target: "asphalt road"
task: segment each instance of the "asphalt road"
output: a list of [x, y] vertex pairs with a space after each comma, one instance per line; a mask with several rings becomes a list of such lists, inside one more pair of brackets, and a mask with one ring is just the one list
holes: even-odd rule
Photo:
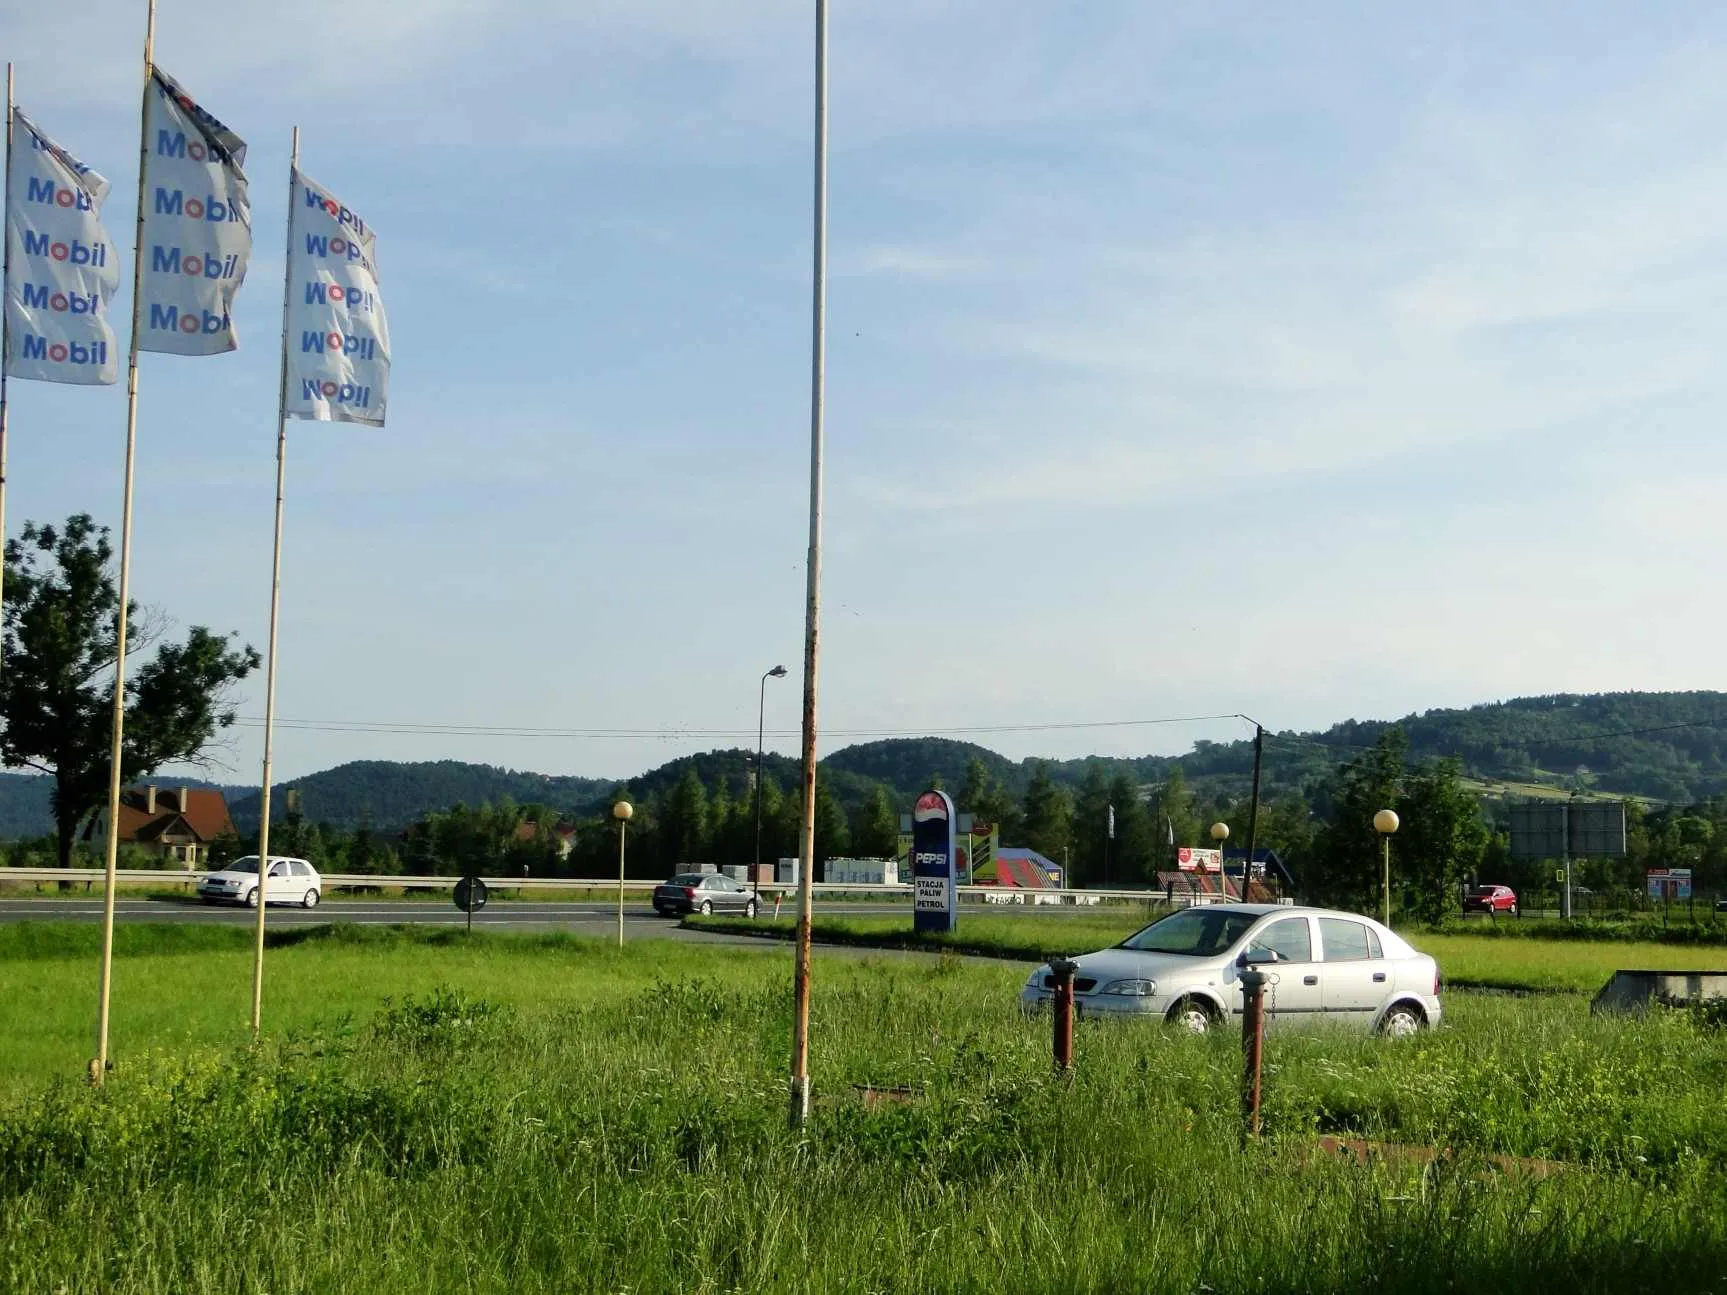
[[[452, 904], [433, 901], [376, 902], [335, 900], [309, 910], [294, 906], [270, 906], [267, 919], [270, 928], [325, 923], [465, 925], [466, 916]], [[616, 904], [588, 901], [554, 902], [507, 902], [492, 904], [474, 915], [474, 927], [504, 930], [562, 930], [604, 937], [616, 933]], [[255, 922], [256, 910], [235, 906], [205, 905], [196, 901], [127, 898], [116, 901], [116, 921], [215, 923], [249, 926]], [[0, 898], [0, 922], [35, 920], [99, 922], [103, 909], [100, 897], [83, 898]], [[647, 902], [625, 902], [625, 938], [656, 937], [711, 942], [750, 939], [685, 929], [678, 921], [657, 916]], [[910, 916], [909, 903], [880, 903], [816, 900], [817, 913], [856, 916]], [[1094, 910], [1066, 906], [964, 905], [963, 914], [1069, 916]], [[795, 905], [786, 903], [781, 913], [795, 912]]]

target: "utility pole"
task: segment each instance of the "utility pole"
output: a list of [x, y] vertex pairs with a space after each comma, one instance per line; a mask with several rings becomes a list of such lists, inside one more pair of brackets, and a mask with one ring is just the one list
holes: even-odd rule
[[1254, 754], [1249, 818], [1246, 841], [1246, 855], [1241, 895], [1244, 901], [1247, 897], [1247, 889], [1256, 851], [1256, 827], [1260, 796], [1264, 728], [1255, 720]]

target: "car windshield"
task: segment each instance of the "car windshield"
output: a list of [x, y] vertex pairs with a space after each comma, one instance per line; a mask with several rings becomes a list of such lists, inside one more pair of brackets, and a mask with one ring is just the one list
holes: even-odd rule
[[702, 874], [681, 874], [673, 877], [668, 884], [682, 886], [700, 886], [707, 878]]
[[258, 856], [245, 856], [228, 864], [221, 870], [230, 872], [256, 874], [258, 870]]
[[1259, 919], [1259, 914], [1203, 908], [1182, 910], [1148, 926], [1122, 942], [1121, 947], [1139, 951], [1191, 956], [1211, 956], [1225, 951], [1239, 940]]

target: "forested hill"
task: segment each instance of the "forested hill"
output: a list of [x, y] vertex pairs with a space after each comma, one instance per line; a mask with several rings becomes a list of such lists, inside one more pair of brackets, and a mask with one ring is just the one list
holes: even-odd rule
[[[1291, 793], [1310, 796], [1337, 766], [1373, 744], [1393, 723], [1406, 731], [1412, 761], [1455, 756], [1469, 776], [1517, 795], [1525, 785], [1641, 796], [1685, 804], [1727, 793], [1727, 692], [1549, 695], [1410, 715], [1394, 721], [1346, 721], [1321, 732], [1267, 731], [1263, 788], [1268, 798]], [[690, 770], [709, 788], [735, 798], [747, 793], [752, 751], [724, 750], [682, 757], [634, 777], [612, 780], [547, 775], [458, 762], [355, 761], [284, 784], [299, 790], [306, 819], [351, 828], [366, 822], [381, 830], [402, 828], [432, 811], [458, 804], [542, 804], [574, 816], [596, 812], [620, 785], [644, 800], [663, 795]], [[990, 778], [1017, 798], [1030, 780], [1036, 759], [1014, 761], [974, 743], [931, 737], [871, 742], [837, 750], [822, 763], [826, 786], [847, 809], [861, 804], [878, 784], [888, 788], [896, 805], [905, 803], [935, 778], [957, 793], [974, 758]], [[1177, 763], [1194, 789], [1241, 795], [1251, 771], [1251, 742], [1201, 742], [1181, 757], [1096, 758], [1106, 774], [1123, 773], [1140, 785], [1163, 781]], [[49, 780], [33, 775], [0, 773], [0, 837], [13, 838], [49, 832]], [[255, 831], [259, 796], [254, 789], [228, 788], [232, 812], [241, 831]], [[787, 791], [799, 782], [796, 760], [769, 754], [767, 774]], [[1054, 781], [1076, 786], [1093, 760], [1051, 761]]]
[[[1531, 784], [1688, 802], [1727, 791], [1727, 692], [1684, 692], [1545, 696], [1414, 714], [1392, 721], [1345, 721], [1321, 732], [1268, 731], [1263, 776], [1267, 793], [1305, 792], [1396, 724], [1408, 735], [1411, 759], [1459, 758], [1467, 775], [1485, 782]], [[1011, 761], [980, 746], [939, 738], [884, 740], [836, 751], [825, 764], [881, 780], [903, 796], [928, 785], [933, 774], [951, 788], [959, 787], [970, 758], [981, 758], [991, 776], [1016, 795], [1024, 791], [1037, 760]], [[1242, 786], [1252, 770], [1252, 743], [1242, 740], [1228, 743], [1200, 742], [1183, 757], [1097, 758], [1108, 773], [1124, 772], [1140, 783], [1161, 781], [1177, 763], [1191, 784]], [[1091, 759], [1052, 762], [1052, 774], [1058, 782], [1078, 783]]]
[[[541, 774], [449, 760], [432, 762], [357, 761], [342, 765], [282, 785], [273, 793], [272, 823], [285, 814], [287, 789], [298, 790], [301, 813], [309, 820], [353, 828], [365, 823], [380, 829], [404, 827], [430, 812], [461, 803], [474, 806], [512, 801], [519, 804], [540, 804], [572, 813], [585, 813], [615, 785], [607, 780]], [[239, 794], [230, 791], [230, 809], [239, 831], [250, 832], [257, 829], [260, 796], [255, 788]]]
[[[1727, 792], [1727, 692], [1560, 694], [1450, 710], [1432, 710], [1396, 721], [1408, 735], [1412, 757], [1454, 756], [1474, 778], [1652, 797], [1670, 802], [1690, 802]], [[1346, 721], [1318, 735], [1282, 735], [1267, 747], [1283, 763], [1300, 768], [1299, 748], [1306, 744], [1328, 763], [1372, 743], [1390, 726], [1388, 722]], [[1204, 773], [1205, 751], [1183, 761], [1191, 773]], [[1230, 753], [1227, 761], [1242, 769], [1244, 748]]]

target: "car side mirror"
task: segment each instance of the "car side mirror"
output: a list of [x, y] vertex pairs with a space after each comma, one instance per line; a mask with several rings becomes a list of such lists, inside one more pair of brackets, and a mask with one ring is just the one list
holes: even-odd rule
[[1274, 950], [1267, 948], [1253, 948], [1245, 951], [1238, 959], [1238, 966], [1256, 966], [1276, 963], [1282, 960], [1281, 956]]

